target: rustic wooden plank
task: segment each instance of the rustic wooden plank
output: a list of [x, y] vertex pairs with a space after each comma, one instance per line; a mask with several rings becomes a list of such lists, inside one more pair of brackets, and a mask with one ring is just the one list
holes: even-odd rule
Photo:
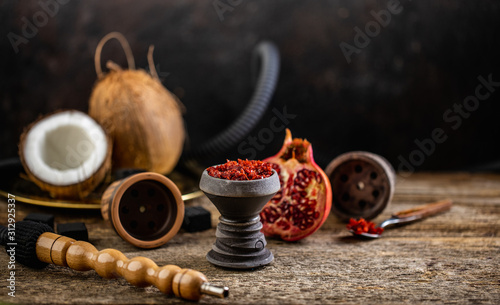
[[[500, 200], [493, 195], [500, 189], [500, 176], [487, 174], [455, 174], [417, 173], [397, 185], [394, 200], [375, 221], [381, 221], [397, 211], [444, 197], [455, 199], [455, 204], [449, 212], [406, 226], [387, 230], [381, 239], [365, 241], [354, 238], [345, 229], [344, 225], [332, 214], [318, 232], [304, 240], [292, 244], [268, 238], [268, 247], [276, 257], [273, 263], [256, 271], [237, 271], [218, 268], [207, 262], [205, 257], [215, 239], [215, 228], [218, 216], [214, 207], [204, 198], [188, 204], [200, 204], [212, 210], [213, 228], [204, 232], [193, 233], [181, 232], [161, 248], [147, 251], [133, 247], [119, 238], [110, 226], [102, 221], [98, 212], [49, 209], [18, 203], [16, 221], [21, 220], [27, 213], [36, 211], [56, 214], [56, 222], [85, 221], [89, 230], [89, 239], [99, 249], [111, 247], [124, 252], [128, 257], [141, 256], [149, 257], [159, 264], [174, 264], [204, 272], [212, 283], [229, 285], [231, 291], [228, 299], [203, 298], [201, 304], [324, 304], [341, 303], [345, 304], [378, 303], [393, 304], [410, 303], [457, 303], [498, 304], [500, 296]], [[39, 304], [139, 304], [182, 304], [183, 300], [163, 295], [154, 287], [142, 288], [132, 287], [124, 279], [102, 280], [94, 271], [80, 272], [52, 265], [42, 270], [34, 270], [17, 264], [16, 269], [16, 299], [8, 297], [5, 285], [0, 289], [0, 302]], [[7, 255], [0, 254], [2, 280], [6, 279]], [[3, 199], [0, 203], [0, 223], [6, 223], [6, 204]]]

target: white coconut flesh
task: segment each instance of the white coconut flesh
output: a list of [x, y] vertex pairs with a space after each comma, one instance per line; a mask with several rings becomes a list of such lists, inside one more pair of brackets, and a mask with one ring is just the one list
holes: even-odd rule
[[25, 139], [23, 152], [26, 165], [34, 176], [47, 183], [58, 186], [65, 186], [79, 183], [88, 179], [99, 170], [105, 160], [108, 147], [106, 134], [100, 125], [84, 113], [70, 111], [55, 114], [45, 118], [36, 123], [28, 132]]

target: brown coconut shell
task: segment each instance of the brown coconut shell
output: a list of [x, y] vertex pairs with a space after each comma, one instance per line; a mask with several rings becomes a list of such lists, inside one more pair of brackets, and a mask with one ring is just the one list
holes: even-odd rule
[[[113, 166], [117, 168], [138, 168], [167, 175], [176, 165], [181, 155], [185, 137], [184, 123], [182, 117], [181, 108], [176, 97], [165, 88], [158, 79], [142, 70], [129, 69], [123, 70], [115, 64], [108, 65], [111, 70], [106, 74], [102, 74], [97, 66], [97, 62], [100, 61], [100, 47], [96, 55], [96, 69], [100, 78], [94, 86], [89, 103], [89, 115], [106, 128], [113, 139]], [[124, 38], [117, 33], [110, 33], [108, 39], [120, 37], [124, 49], [129, 48]], [[101, 49], [103, 43], [104, 37], [100, 44]], [[133, 64], [133, 60], [129, 60], [129, 64]]]
[[[88, 196], [105, 178], [111, 169], [112, 143], [111, 138], [104, 128], [103, 129], [106, 134], [107, 142], [107, 149], [105, 159], [97, 171], [87, 179], [78, 183], [63, 186], [53, 185], [34, 175], [31, 171], [26, 162], [24, 151], [28, 132], [37, 124], [41, 121], [53, 115], [58, 114], [64, 111], [61, 110], [42, 116], [26, 127], [20, 137], [18, 148], [18, 153], [23, 167], [29, 179], [42, 189], [42, 190], [47, 191], [52, 198], [63, 199], [82, 199]], [[66, 110], [72, 112], [81, 112], [74, 110]]]

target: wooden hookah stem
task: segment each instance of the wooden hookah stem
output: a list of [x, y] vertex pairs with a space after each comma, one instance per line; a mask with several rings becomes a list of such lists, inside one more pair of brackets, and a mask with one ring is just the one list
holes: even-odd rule
[[99, 251], [90, 243], [47, 232], [39, 236], [36, 245], [36, 252], [38, 259], [44, 262], [70, 268], [79, 271], [95, 270], [101, 277], [109, 279], [121, 276], [134, 286], [142, 287], [154, 285], [162, 292], [170, 295], [174, 294], [179, 297], [190, 300], [199, 300], [203, 294], [207, 294], [223, 298], [228, 296], [228, 288], [216, 286], [208, 283], [207, 278], [200, 272], [189, 269], [182, 269], [178, 266], [170, 265], [159, 267], [150, 259], [143, 257], [137, 257], [129, 259], [120, 251], [113, 249], [107, 249]]

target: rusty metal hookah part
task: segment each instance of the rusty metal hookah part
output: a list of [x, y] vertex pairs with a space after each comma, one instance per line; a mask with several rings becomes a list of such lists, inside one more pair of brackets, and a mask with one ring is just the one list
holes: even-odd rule
[[[154, 285], [163, 293], [190, 300], [198, 300], [204, 295], [216, 296], [222, 298], [228, 297], [229, 288], [210, 284], [202, 273], [189, 269], [182, 269], [178, 266], [170, 265], [159, 267], [150, 259], [143, 257], [136, 257], [129, 260], [124, 254], [114, 249], [107, 249], [99, 251], [90, 243], [82, 241], [77, 241], [68, 237], [54, 234], [51, 228], [45, 224], [28, 221], [16, 222], [15, 241], [7, 240], [6, 227], [0, 227], [1, 244], [6, 245], [7, 253], [12, 256], [21, 264], [34, 268], [42, 268], [49, 264], [67, 267], [77, 271], [95, 270], [101, 277], [109, 279], [121, 276], [134, 286], [143, 287], [150, 285]], [[11, 251], [15, 251], [15, 255], [11, 255]]]
[[101, 214], [105, 220], [109, 220], [117, 233], [126, 241], [137, 247], [146, 249], [160, 247], [177, 234], [183, 222], [185, 209], [181, 194], [176, 185], [168, 178], [160, 174], [149, 172], [142, 172], [113, 182], [102, 195], [101, 204]]
[[388, 161], [384, 158], [378, 155], [372, 153], [361, 151], [355, 151], [342, 154], [330, 162], [325, 171], [331, 182], [333, 194], [332, 199], [332, 212], [338, 216], [342, 220], [347, 221], [351, 218], [358, 218], [373, 219], [383, 211], [391, 200], [394, 192], [395, 184], [395, 174], [394, 170]]
[[216, 241], [206, 257], [209, 262], [217, 266], [235, 269], [253, 269], [270, 263], [274, 258], [273, 254], [265, 247], [267, 243], [264, 234], [260, 231], [262, 227], [259, 214], [264, 206], [280, 189], [279, 175], [273, 170], [273, 176], [262, 179], [241, 181], [229, 180], [211, 177], [205, 169], [200, 180], [200, 188], [217, 208], [221, 214], [220, 220], [216, 232]]

